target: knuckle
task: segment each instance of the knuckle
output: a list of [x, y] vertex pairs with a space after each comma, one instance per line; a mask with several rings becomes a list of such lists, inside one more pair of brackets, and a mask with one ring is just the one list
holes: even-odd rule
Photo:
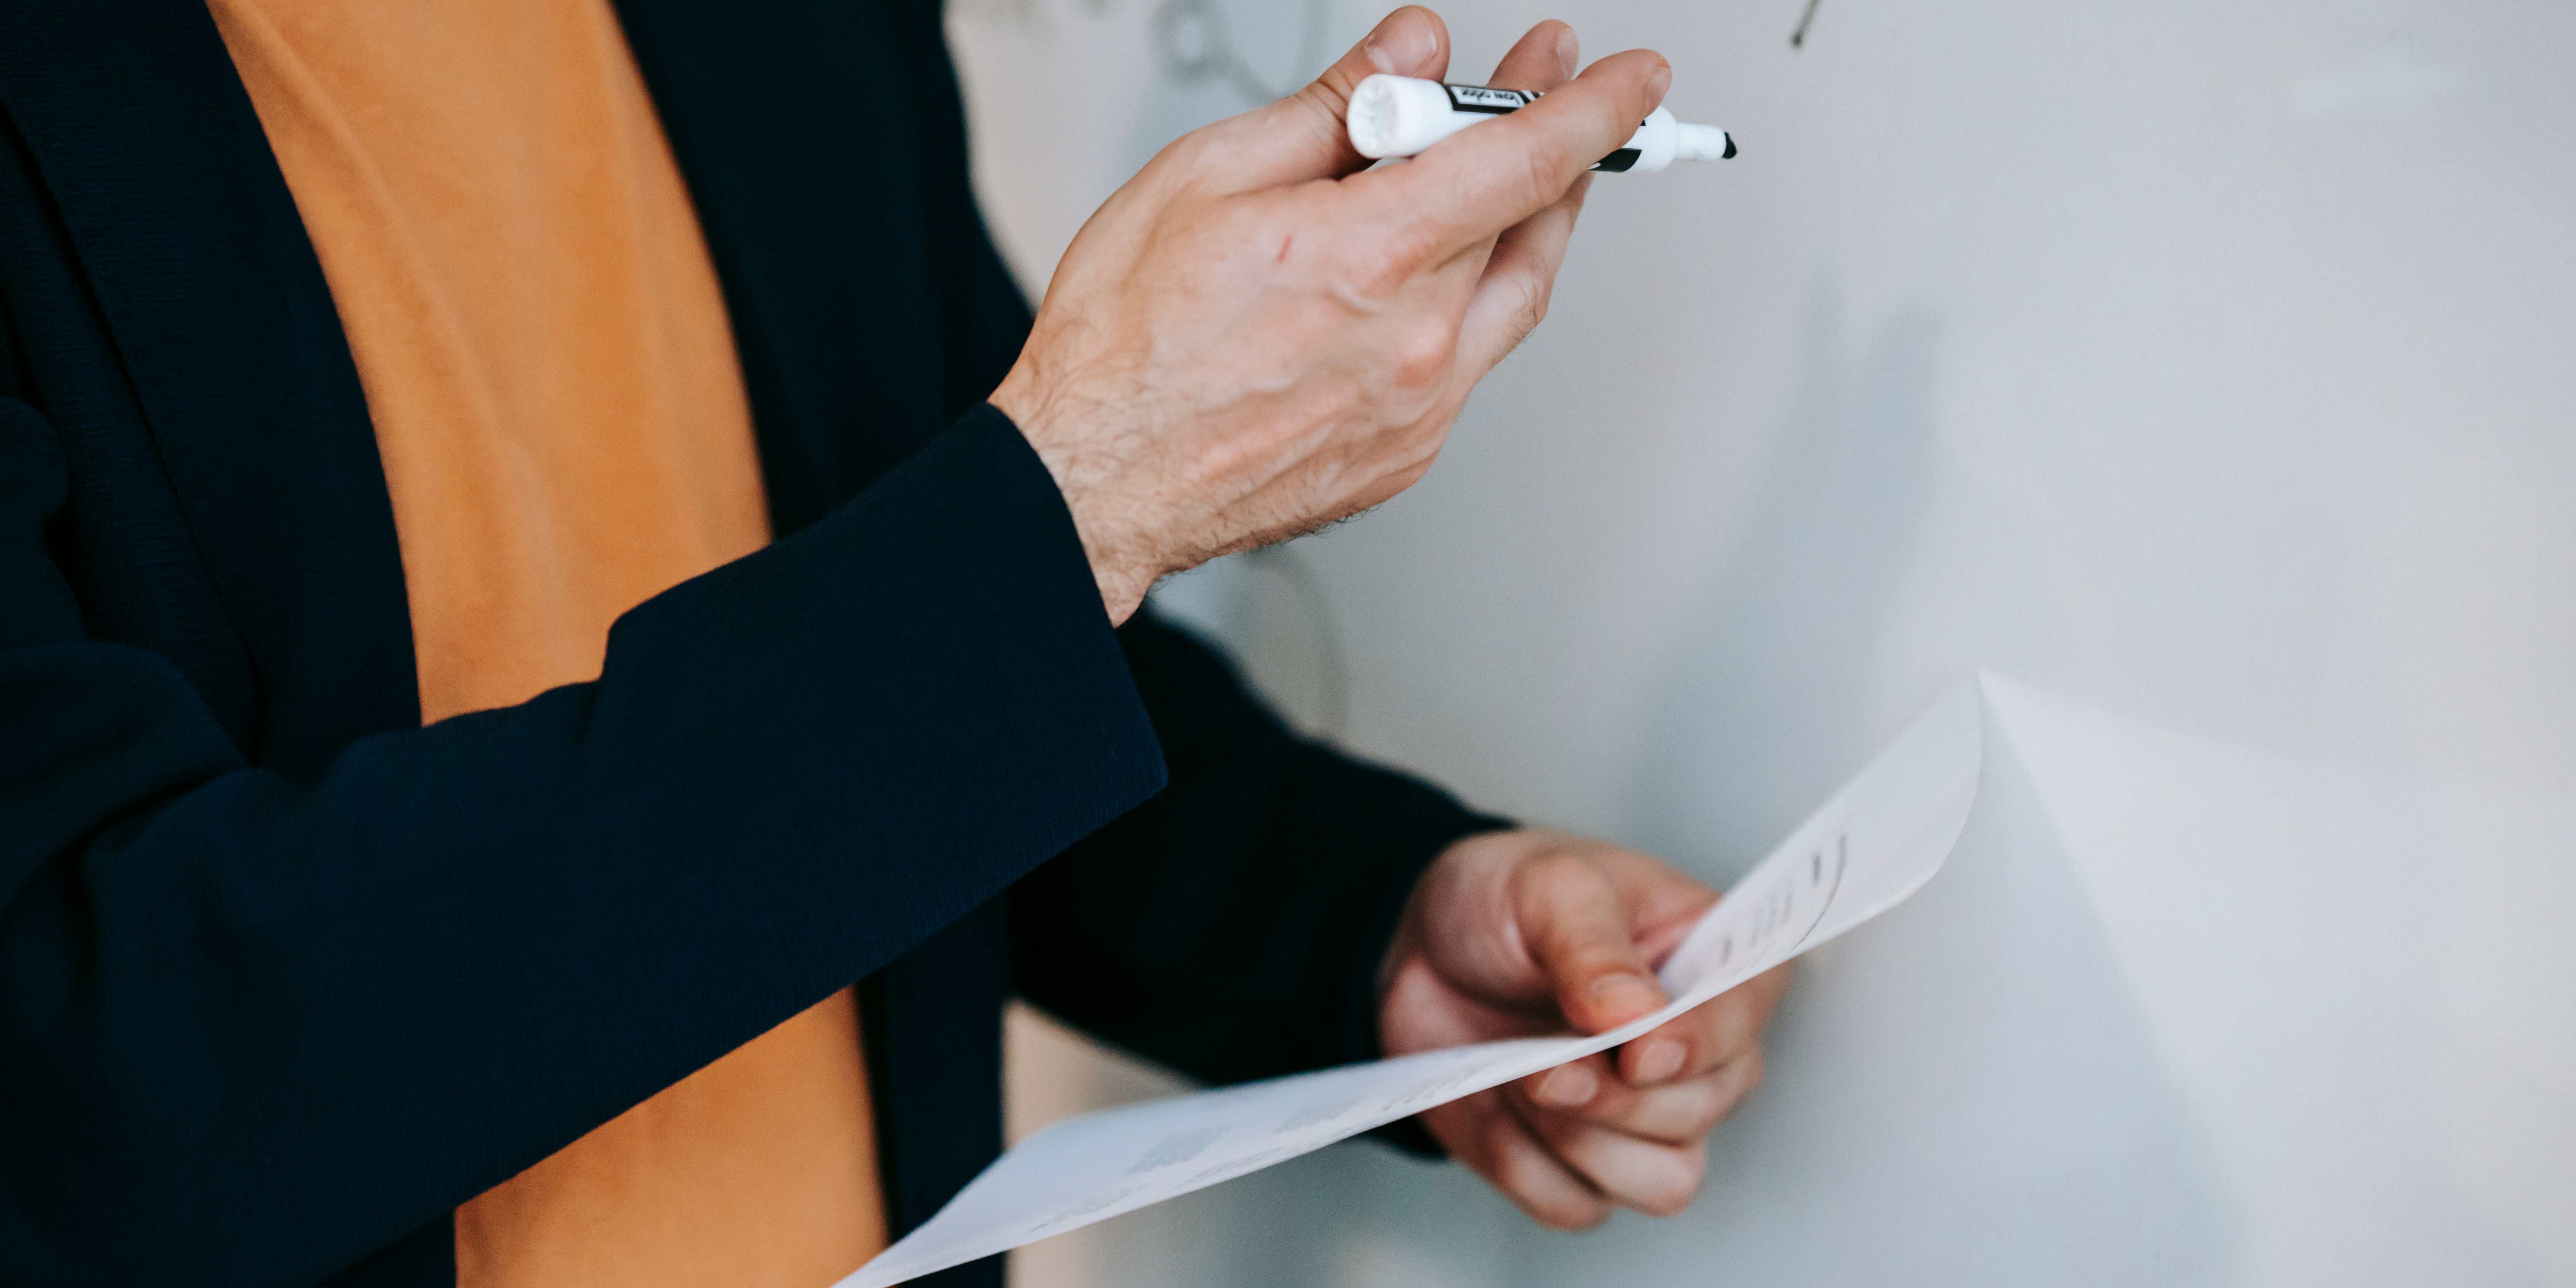
[[1682, 1134], [1693, 1137], [1706, 1135], [1722, 1122], [1736, 1101], [1737, 1095], [1726, 1088], [1709, 1083], [1705, 1092], [1700, 1095], [1685, 1115]]
[[1217, 127], [1209, 126], [1182, 135], [1170, 141], [1148, 162], [1148, 169], [1189, 175], [1203, 168], [1216, 141], [1211, 138]]
[[1402, 445], [1403, 450], [1396, 459], [1396, 475], [1401, 481], [1401, 486], [1408, 486], [1426, 472], [1444, 447], [1451, 416], [1442, 414], [1436, 407], [1431, 414], [1415, 422]]
[[1544, 1227], [1567, 1231], [1587, 1230], [1608, 1218], [1607, 1206], [1571, 1186], [1569, 1177], [1562, 1175], [1554, 1161], [1524, 1136], [1509, 1119], [1496, 1119], [1486, 1129], [1490, 1182]]
[[1518, 1193], [1532, 1163], [1522, 1131], [1510, 1114], [1497, 1114], [1484, 1119], [1480, 1132], [1482, 1149], [1493, 1183], [1509, 1192]]
[[1678, 1215], [1687, 1209], [1693, 1196], [1690, 1192], [1675, 1194], [1659, 1190], [1657, 1193], [1636, 1195], [1632, 1201], [1637, 1210], [1652, 1217], [1667, 1218]]
[[1295, 110], [1307, 118], [1306, 124], [1321, 130], [1338, 130], [1347, 117], [1350, 96], [1357, 84], [1351, 73], [1338, 64], [1301, 88], [1289, 98]]
[[1705, 1171], [1705, 1149], [1692, 1148], [1677, 1151], [1669, 1166], [1659, 1170], [1660, 1174], [1648, 1183], [1637, 1197], [1639, 1210], [1658, 1217], [1674, 1216], [1687, 1209], [1697, 1196]]
[[1577, 1232], [1597, 1227], [1607, 1220], [1609, 1213], [1605, 1204], [1580, 1198], [1524, 1196], [1523, 1200], [1534, 1219], [1547, 1228], [1568, 1232]]
[[1761, 1085], [1766, 1073], [1759, 1053], [1740, 1057], [1711, 1081], [1716, 1093], [1710, 1127], [1733, 1113], [1751, 1093]]
[[1429, 264], [1438, 240], [1431, 224], [1416, 220], [1382, 232], [1379, 236], [1362, 239], [1365, 249], [1354, 258], [1346, 283], [1351, 291], [1368, 300], [1385, 300], [1395, 295], [1403, 286]]
[[1522, 181], [1526, 186], [1521, 198], [1526, 208], [1535, 211], [1553, 203], [1565, 187], [1564, 175], [1570, 165], [1568, 150], [1563, 142], [1551, 135], [1533, 135], [1525, 145]]
[[1457, 333], [1442, 320], [1434, 318], [1409, 324], [1394, 351], [1396, 381], [1402, 387], [1410, 389], [1430, 388], [1445, 382], [1454, 364], [1457, 346]]
[[1567, 850], [1558, 849], [1545, 852], [1529, 861], [1528, 869], [1534, 880], [1555, 891], [1571, 887], [1588, 889], [1599, 884], [1601, 878], [1594, 867], [1579, 854]]
[[1516, 336], [1525, 336], [1537, 328], [1547, 315], [1552, 293], [1552, 279], [1529, 274], [1515, 283], [1510, 314], [1510, 330]]
[[1346, 299], [1373, 305], [1392, 297], [1411, 275], [1411, 267], [1401, 248], [1391, 240], [1380, 240], [1343, 257], [1338, 273], [1338, 294]]
[[1507, 1193], [1534, 1203], [1543, 1203], [1549, 1190], [1555, 1188], [1547, 1184], [1552, 1178], [1545, 1174], [1546, 1163], [1536, 1152], [1516, 1141], [1496, 1149], [1494, 1153], [1494, 1183]]

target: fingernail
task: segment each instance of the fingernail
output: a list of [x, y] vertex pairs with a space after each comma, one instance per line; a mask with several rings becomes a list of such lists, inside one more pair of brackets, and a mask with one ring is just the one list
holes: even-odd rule
[[1598, 1078], [1588, 1066], [1581, 1064], [1569, 1064], [1550, 1071], [1543, 1079], [1533, 1095], [1539, 1103], [1559, 1108], [1573, 1108], [1589, 1103], [1598, 1090]]
[[1600, 977], [1590, 988], [1595, 1000], [1615, 1011], [1626, 1011], [1641, 1014], [1658, 1009], [1663, 1003], [1663, 994], [1655, 983], [1643, 976], [1631, 973], [1620, 973]]
[[1363, 44], [1371, 65], [1384, 73], [1410, 74], [1428, 62], [1437, 52], [1437, 41], [1427, 22], [1409, 8], [1392, 13], [1375, 28]]
[[1561, 75], [1571, 79], [1577, 74], [1579, 62], [1579, 40], [1571, 26], [1561, 28], [1556, 41], [1556, 49]]
[[1638, 1059], [1636, 1072], [1639, 1083], [1651, 1084], [1663, 1082], [1679, 1072], [1684, 1061], [1685, 1054], [1680, 1044], [1668, 1039], [1658, 1039], [1649, 1044]]
[[1658, 68], [1650, 77], [1648, 85], [1651, 99], [1660, 106], [1670, 86], [1672, 74], [1669, 63]]

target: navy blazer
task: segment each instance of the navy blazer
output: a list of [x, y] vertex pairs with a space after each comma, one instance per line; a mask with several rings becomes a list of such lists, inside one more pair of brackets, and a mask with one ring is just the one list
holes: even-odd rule
[[[1207, 648], [1145, 617], [1112, 634], [1061, 496], [1011, 424], [980, 401], [1011, 362], [1029, 321], [970, 199], [957, 92], [933, 0], [621, 0], [617, 7], [703, 225], [740, 352], [778, 542], [645, 603], [615, 624], [600, 680], [421, 728], [400, 558], [369, 419], [326, 285], [246, 95], [200, 0], [0, 0], [0, 1282], [449, 1284], [452, 1208], [842, 986], [860, 980], [890, 1221], [898, 1233], [922, 1222], [998, 1151], [998, 1007], [1014, 991], [1129, 1048], [1213, 1081], [1266, 1075], [1373, 1055], [1372, 975], [1419, 870], [1455, 837], [1498, 825], [1427, 787], [1291, 735]], [[953, 1280], [998, 1283], [994, 1261]]]

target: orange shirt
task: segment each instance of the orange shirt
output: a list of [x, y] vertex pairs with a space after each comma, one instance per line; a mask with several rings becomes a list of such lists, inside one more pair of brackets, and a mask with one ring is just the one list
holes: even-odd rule
[[[749, 416], [720, 289], [674, 161], [607, 0], [209, 0], [320, 259], [364, 389], [391, 497], [409, 599], [424, 720], [513, 703], [599, 674], [610, 622], [645, 598], [766, 544], [769, 534]], [[883, 1245], [884, 1229], [854, 999], [845, 989], [465, 1205], [456, 1215], [459, 1283], [474, 1288], [820, 1285], [848, 1272]]]

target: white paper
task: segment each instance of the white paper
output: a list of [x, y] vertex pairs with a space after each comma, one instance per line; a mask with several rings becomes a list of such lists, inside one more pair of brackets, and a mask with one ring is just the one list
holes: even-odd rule
[[929, 1221], [834, 1287], [884, 1288], [1238, 1177], [1432, 1107], [1623, 1043], [1896, 905], [1934, 876], [1956, 840], [1974, 802], [1982, 753], [1983, 714], [1979, 682], [1966, 678], [1725, 894], [1669, 958], [1659, 974], [1674, 1002], [1653, 1015], [1596, 1036], [1517, 1039], [1428, 1052], [1105, 1110], [1052, 1125], [1005, 1154]]

